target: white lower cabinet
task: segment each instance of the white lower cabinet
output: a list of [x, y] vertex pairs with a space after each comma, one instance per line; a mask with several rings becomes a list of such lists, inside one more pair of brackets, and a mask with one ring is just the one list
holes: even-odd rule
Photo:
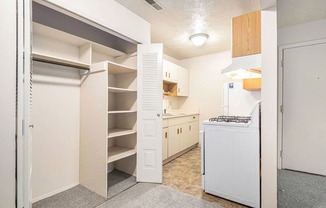
[[179, 152], [180, 148], [179, 131], [179, 126], [170, 126], [172, 127], [168, 127], [169, 136], [168, 145], [168, 157], [172, 156]]
[[[176, 117], [164, 120], [166, 124], [163, 129], [163, 160], [167, 159], [198, 143], [199, 139], [199, 130], [198, 113], [197, 115], [185, 116], [180, 117]], [[165, 150], [167, 153], [167, 158], [164, 157]]]

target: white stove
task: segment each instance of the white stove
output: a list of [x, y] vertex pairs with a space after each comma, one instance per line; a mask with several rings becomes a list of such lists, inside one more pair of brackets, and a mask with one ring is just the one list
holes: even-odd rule
[[202, 168], [203, 190], [208, 193], [222, 197], [252, 207], [260, 207], [260, 102], [256, 102], [248, 116], [220, 116], [204, 121], [204, 134], [202, 144]]

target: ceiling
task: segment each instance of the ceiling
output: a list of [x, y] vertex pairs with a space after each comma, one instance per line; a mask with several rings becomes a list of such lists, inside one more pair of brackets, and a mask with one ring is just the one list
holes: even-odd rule
[[[161, 11], [156, 10], [143, 0], [115, 0], [147, 21], [151, 24], [151, 33], [152, 43], [164, 43], [164, 53], [177, 59], [184, 59], [214, 53], [231, 50], [231, 18], [246, 13], [268, 7], [275, 4], [275, 0], [263, 0], [264, 5], [261, 5], [261, 0], [154, 0], [165, 8]], [[326, 0], [277, 0], [278, 28], [326, 18]], [[208, 34], [209, 38], [204, 46], [198, 47], [194, 46], [189, 39], [190, 35], [203, 32]]]
[[[151, 38], [152, 43], [164, 43], [164, 53], [177, 59], [183, 59], [219, 52], [226, 51], [231, 49], [231, 21], [232, 17], [241, 15], [253, 11], [261, 9], [260, 0], [156, 0], [164, 9], [160, 11], [156, 10], [143, 0], [115, 0], [119, 3], [147, 21], [151, 24]], [[206, 33], [210, 36], [207, 41], [202, 47], [195, 47], [189, 39], [189, 36], [196, 33]]]
[[278, 27], [284, 27], [298, 24], [306, 22], [313, 21], [326, 18], [326, 0], [279, 0], [277, 1], [278, 23]]

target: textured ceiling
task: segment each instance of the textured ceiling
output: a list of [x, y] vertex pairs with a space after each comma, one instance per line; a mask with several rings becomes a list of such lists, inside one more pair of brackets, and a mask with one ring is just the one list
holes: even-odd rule
[[278, 23], [278, 27], [284, 27], [302, 23], [326, 18], [326, 0], [279, 0], [277, 1]]
[[[260, 10], [260, 0], [155, 0], [165, 9], [161, 11], [157, 11], [150, 6], [143, 0], [115, 0], [147, 21], [151, 24], [151, 33], [152, 43], [164, 43], [164, 53], [175, 58], [180, 59], [189, 58], [219, 52], [231, 49], [231, 21], [232, 17], [247, 13], [251, 11]], [[189, 39], [189, 36], [196, 33], [207, 33], [210, 37], [202, 47], [195, 47]]]

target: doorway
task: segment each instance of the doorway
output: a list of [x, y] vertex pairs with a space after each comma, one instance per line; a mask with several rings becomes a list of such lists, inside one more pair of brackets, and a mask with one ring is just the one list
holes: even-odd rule
[[280, 133], [279, 148], [280, 154], [279, 161], [278, 182], [279, 192], [278, 203], [279, 207], [284, 207], [288, 206], [297, 207], [311, 207], [322, 204], [326, 205], [326, 200], [322, 197], [325, 193], [324, 189], [326, 182], [326, 167], [322, 158], [326, 158], [326, 141], [323, 135], [323, 130], [326, 125], [326, 111], [324, 107], [326, 104], [326, 94], [322, 92], [326, 89], [326, 73], [325, 69], [326, 63], [324, 56], [326, 53], [326, 40], [319, 40], [284, 46], [280, 49], [282, 68], [280, 75], [282, 93], [280, 99], [281, 112], [280, 117]]

